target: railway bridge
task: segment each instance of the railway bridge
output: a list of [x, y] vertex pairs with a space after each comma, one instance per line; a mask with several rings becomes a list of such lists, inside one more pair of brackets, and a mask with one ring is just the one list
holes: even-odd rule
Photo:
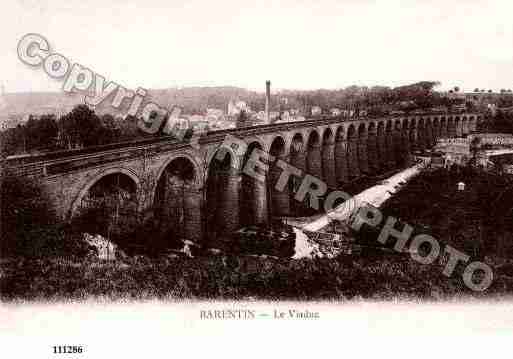
[[[143, 216], [164, 218], [163, 223], [193, 241], [206, 240], [206, 231], [211, 236], [232, 231], [244, 225], [268, 223], [270, 216], [291, 216], [304, 214], [303, 205], [294, 200], [294, 192], [301, 178], [292, 178], [282, 191], [275, 188], [282, 170], [271, 163], [267, 172], [263, 173], [264, 181], [258, 181], [240, 171], [255, 148], [269, 153], [276, 161], [280, 159], [308, 174], [323, 180], [330, 189], [335, 189], [364, 175], [373, 175], [408, 165], [410, 152], [432, 147], [438, 137], [459, 137], [473, 132], [481, 118], [480, 114], [421, 114], [410, 116], [370, 119], [325, 118], [209, 132], [199, 139], [199, 147], [167, 137], [31, 156], [7, 158], [4, 165], [10, 172], [39, 178], [55, 211], [63, 219], [70, 219], [93, 202], [105, 195], [113, 185], [123, 189], [121, 201], [131, 204], [135, 211]], [[222, 145], [227, 135], [236, 136], [248, 144], [244, 153]], [[217, 156], [222, 149], [223, 155]]]

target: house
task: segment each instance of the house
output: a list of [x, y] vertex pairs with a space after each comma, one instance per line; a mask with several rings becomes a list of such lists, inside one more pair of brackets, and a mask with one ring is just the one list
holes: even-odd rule
[[311, 109], [311, 112], [312, 116], [318, 116], [322, 114], [322, 110], [321, 107], [317, 106], [313, 106]]
[[250, 112], [251, 110], [249, 106], [243, 101], [236, 101], [230, 100], [228, 104], [228, 110], [227, 112], [228, 116], [237, 116], [239, 115], [241, 111]]
[[342, 110], [338, 108], [334, 108], [330, 109], [330, 114], [333, 116], [340, 116], [342, 114]]

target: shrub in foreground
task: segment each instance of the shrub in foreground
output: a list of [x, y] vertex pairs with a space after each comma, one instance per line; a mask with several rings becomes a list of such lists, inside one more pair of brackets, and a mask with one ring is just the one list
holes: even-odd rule
[[[159, 298], [169, 300], [192, 299], [205, 299], [328, 300], [342, 300], [354, 298], [364, 298], [388, 300], [396, 298], [421, 299], [432, 299], [447, 298], [461, 295], [480, 296], [490, 293], [475, 293], [466, 288], [459, 275], [448, 278], [442, 274], [442, 268], [438, 266], [424, 266], [405, 258], [355, 259], [347, 256], [344, 260], [314, 259], [290, 260], [246, 256], [238, 257], [167, 258], [158, 260], [132, 261], [128, 264], [50, 259], [13, 260], [1, 263], [0, 292], [3, 300], [27, 299], [32, 300], [79, 300], [93, 297], [105, 297], [115, 300], [133, 299], [138, 300]], [[492, 292], [499, 286], [501, 291], [511, 290], [511, 284], [500, 281], [488, 290]]]

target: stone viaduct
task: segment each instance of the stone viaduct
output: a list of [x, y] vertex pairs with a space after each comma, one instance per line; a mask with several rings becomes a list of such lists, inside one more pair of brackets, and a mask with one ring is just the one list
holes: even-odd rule
[[[282, 170], [273, 165], [265, 175], [265, 182], [256, 181], [240, 171], [252, 150], [258, 148], [324, 181], [330, 189], [335, 189], [364, 175], [372, 175], [407, 166], [410, 152], [431, 147], [439, 137], [459, 137], [474, 131], [481, 116], [477, 114], [420, 114], [412, 116], [353, 120], [337, 118], [328, 118], [209, 132], [199, 140], [199, 148], [164, 137], [148, 140], [102, 146], [81, 150], [62, 151], [43, 155], [8, 158], [5, 167], [10, 171], [40, 179], [57, 214], [64, 219], [72, 218], [99, 184], [115, 180], [126, 188], [139, 213], [154, 215], [157, 208], [166, 213], [168, 223], [188, 239], [199, 241], [204, 239], [207, 228], [215, 228], [214, 233], [228, 233], [244, 225], [268, 222], [270, 216], [301, 215], [301, 205], [293, 200], [293, 192], [301, 178], [292, 179], [284, 191], [277, 191], [274, 186]], [[241, 155], [228, 148], [222, 161], [215, 158], [227, 134], [243, 139], [247, 144], [247, 151]]]

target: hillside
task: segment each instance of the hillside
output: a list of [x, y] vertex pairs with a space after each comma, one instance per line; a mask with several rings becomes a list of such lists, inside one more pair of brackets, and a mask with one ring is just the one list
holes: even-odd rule
[[[182, 107], [185, 113], [204, 113], [207, 108], [218, 108], [226, 111], [228, 102], [233, 99], [240, 99], [249, 102], [261, 101], [262, 105], [264, 101], [263, 94], [236, 87], [188, 87], [184, 88], [149, 89], [145, 100], [155, 102], [162, 106], [169, 108], [176, 106]], [[53, 112], [61, 113], [70, 111], [76, 105], [83, 103], [83, 94], [71, 94], [63, 92], [34, 92], [30, 93], [7, 93], [1, 96], [0, 112], [4, 114], [39, 114]], [[116, 109], [111, 106], [112, 98], [108, 98], [106, 102], [96, 109], [96, 113], [110, 113], [114, 115], [125, 115], [130, 102], [125, 103], [120, 109]]]

